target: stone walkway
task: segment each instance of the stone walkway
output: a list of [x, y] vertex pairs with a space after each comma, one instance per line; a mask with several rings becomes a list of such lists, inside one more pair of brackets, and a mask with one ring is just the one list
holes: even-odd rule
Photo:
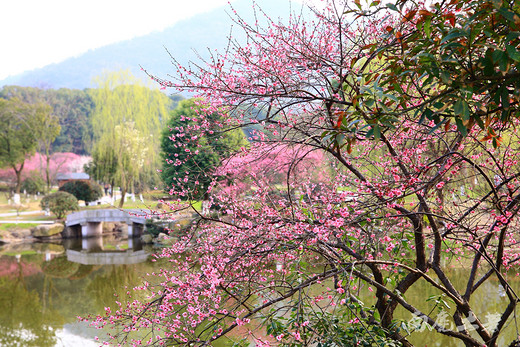
[[25, 211], [17, 213], [18, 212], [0, 213], [0, 217], [11, 217], [11, 216], [15, 217], [19, 215], [29, 215], [38, 214], [43, 215], [45, 212], [43, 210], [40, 210], [36, 211]]
[[[4, 213], [0, 213], [0, 218], [5, 217], [15, 217], [25, 215], [23, 216], [32, 215], [44, 215], [46, 211], [40, 210], [36, 211], [28, 211], [20, 212], [19, 214], [15, 212]], [[0, 224], [17, 223], [25, 223], [46, 224], [53, 224], [54, 222], [55, 221], [51, 221], [23, 220], [11, 219], [9, 220], [0, 220]]]

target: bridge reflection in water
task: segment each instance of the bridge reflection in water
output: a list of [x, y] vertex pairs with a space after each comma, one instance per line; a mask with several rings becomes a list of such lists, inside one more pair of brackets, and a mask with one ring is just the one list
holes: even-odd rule
[[130, 237], [128, 239], [110, 240], [109, 238], [100, 236], [94, 237], [67, 240], [65, 245], [67, 260], [71, 262], [79, 263], [85, 265], [113, 265], [134, 264], [141, 263], [146, 261], [150, 253], [143, 249], [143, 247], [139, 239], [134, 239]]

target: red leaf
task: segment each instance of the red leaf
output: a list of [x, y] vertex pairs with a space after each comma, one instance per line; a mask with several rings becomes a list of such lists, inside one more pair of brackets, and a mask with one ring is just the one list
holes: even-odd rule
[[397, 32], [395, 35], [398, 42], [401, 43], [402, 41], [402, 34], [401, 32]]
[[451, 13], [446, 14], [445, 17], [450, 23], [453, 26], [455, 26], [455, 16], [454, 14], [450, 12]]
[[419, 15], [424, 16], [432, 16], [433, 14], [433, 13], [427, 10], [421, 10], [417, 13], [419, 13]]
[[344, 111], [340, 111], [335, 114], [339, 114], [339, 115], [335, 128], [340, 128], [345, 115], [345, 112]]
[[445, 131], [448, 131], [450, 127], [451, 120], [448, 120], [445, 125], [444, 128]]
[[404, 15], [403, 22], [407, 21], [411, 21], [414, 17], [417, 12], [417, 10], [413, 10], [409, 11], [405, 16]]

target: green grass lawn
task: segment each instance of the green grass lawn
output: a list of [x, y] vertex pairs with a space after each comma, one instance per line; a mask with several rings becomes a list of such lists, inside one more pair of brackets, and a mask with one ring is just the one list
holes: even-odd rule
[[[35, 201], [34, 195], [30, 195], [24, 196], [26, 195], [21, 194], [21, 203], [23, 206], [21, 210], [41, 210], [39, 203], [42, 197], [40, 194]], [[13, 205], [9, 205], [9, 199], [7, 193], [2, 192], [0, 195], [0, 213], [15, 212], [17, 212]]]
[[5, 231], [10, 230], [16, 228], [24, 229], [28, 229], [33, 227], [38, 226], [38, 224], [32, 223], [25, 223], [21, 222], [23, 223], [6, 223], [0, 224], [0, 231]]
[[[150, 201], [144, 200], [144, 202], [137, 200], [135, 202], [130, 200], [125, 202], [123, 206], [124, 209], [133, 209], [158, 210], [158, 200]], [[197, 211], [201, 211], [202, 207], [202, 201], [195, 201], [191, 204]], [[169, 211], [170, 209], [167, 204], [162, 204], [164, 205], [159, 209]], [[119, 200], [116, 200], [115, 205], [117, 209], [119, 202]], [[174, 206], [178, 203], [173, 203]]]
[[6, 256], [19, 256], [17, 255], [23, 256], [30, 255], [34, 255], [38, 254], [36, 251], [32, 250], [26, 250], [22, 251], [17, 251], [7, 252], [1, 253], [1, 255]]

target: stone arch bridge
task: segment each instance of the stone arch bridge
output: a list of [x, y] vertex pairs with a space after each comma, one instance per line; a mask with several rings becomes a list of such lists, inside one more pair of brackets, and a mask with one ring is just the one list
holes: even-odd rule
[[76, 230], [81, 229], [81, 237], [89, 237], [102, 235], [102, 222], [125, 222], [127, 226], [128, 237], [134, 237], [139, 236], [143, 229], [146, 221], [147, 213], [141, 210], [133, 210], [129, 209], [125, 210], [111, 209], [101, 209], [97, 210], [85, 210], [69, 214], [66, 219], [66, 225], [69, 229]]

